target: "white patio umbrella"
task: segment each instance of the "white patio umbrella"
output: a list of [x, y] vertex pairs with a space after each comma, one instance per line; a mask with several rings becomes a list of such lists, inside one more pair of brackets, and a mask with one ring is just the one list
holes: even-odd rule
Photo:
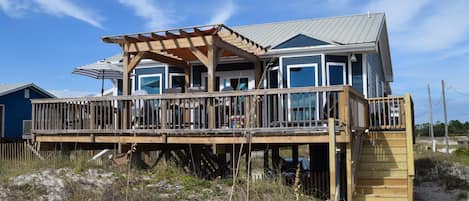
[[113, 61], [110, 59], [106, 60], [99, 61], [95, 63], [82, 66], [75, 68], [72, 73], [86, 76], [102, 80], [102, 85], [101, 94], [103, 97], [104, 89], [104, 79], [122, 79], [123, 74], [123, 70], [122, 66], [119, 61]]

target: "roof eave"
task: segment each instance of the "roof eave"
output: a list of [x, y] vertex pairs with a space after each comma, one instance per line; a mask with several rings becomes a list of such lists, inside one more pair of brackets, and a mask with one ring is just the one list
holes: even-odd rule
[[343, 45], [335, 45], [317, 46], [303, 47], [293, 48], [289, 48], [270, 50], [265, 54], [262, 56], [279, 56], [295, 54], [308, 53], [330, 53], [353, 52], [366, 52], [375, 51], [377, 50], [377, 46], [375, 42], [368, 42], [366, 43], [349, 44]]

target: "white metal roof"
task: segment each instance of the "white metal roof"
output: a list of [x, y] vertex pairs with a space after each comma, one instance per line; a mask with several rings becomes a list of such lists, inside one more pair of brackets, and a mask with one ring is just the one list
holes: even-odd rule
[[385, 18], [383, 13], [372, 13], [368, 14], [364, 14], [348, 16], [343, 16], [323, 18], [308, 19], [261, 24], [257, 24], [231, 27], [231, 28], [265, 47], [269, 46], [274, 47], [291, 38], [299, 34], [301, 34], [320, 40], [334, 44], [351, 44], [375, 42], [378, 40], [382, 25]]
[[39, 87], [33, 83], [17, 83], [13, 84], [0, 84], [0, 96], [2, 96], [16, 91], [24, 89], [30, 87], [32, 87], [39, 91], [39, 92], [52, 98], [55, 98], [56, 96], [43, 89]]

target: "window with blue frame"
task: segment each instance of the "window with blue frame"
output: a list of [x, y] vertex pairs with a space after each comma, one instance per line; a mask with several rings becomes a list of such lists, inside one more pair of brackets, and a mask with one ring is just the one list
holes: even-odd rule
[[157, 74], [155, 75], [143, 75], [139, 76], [139, 90], [143, 90], [147, 92], [149, 94], [161, 94], [162, 90], [162, 83], [161, 74]]
[[[289, 96], [289, 107], [293, 110], [289, 117], [291, 121], [301, 121], [310, 119], [314, 120], [317, 119], [316, 112], [317, 93], [304, 93], [302, 94], [293, 94]], [[297, 65], [288, 65], [288, 85], [290, 88], [299, 87], [305, 87], [318, 86], [318, 70], [317, 64], [299, 64]]]

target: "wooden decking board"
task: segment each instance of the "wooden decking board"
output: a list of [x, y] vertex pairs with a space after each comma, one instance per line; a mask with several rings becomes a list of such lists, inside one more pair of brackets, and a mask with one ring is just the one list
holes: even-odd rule
[[[95, 143], [143, 143], [147, 144], [150, 143], [185, 144], [238, 144], [247, 143], [248, 141], [247, 137], [239, 136], [240, 137], [226, 136], [168, 136], [108, 136], [99, 135], [85, 136], [72, 136], [68, 135], [66, 136], [50, 135], [46, 136], [42, 135], [40, 136], [36, 136], [35, 140], [38, 142], [72, 142]], [[328, 135], [301, 136], [291, 135], [289, 136], [254, 136], [250, 138], [251, 143], [257, 144], [272, 143], [288, 144], [297, 143], [328, 143]], [[342, 143], [349, 142], [349, 137], [341, 135], [337, 136], [337, 143]]]

